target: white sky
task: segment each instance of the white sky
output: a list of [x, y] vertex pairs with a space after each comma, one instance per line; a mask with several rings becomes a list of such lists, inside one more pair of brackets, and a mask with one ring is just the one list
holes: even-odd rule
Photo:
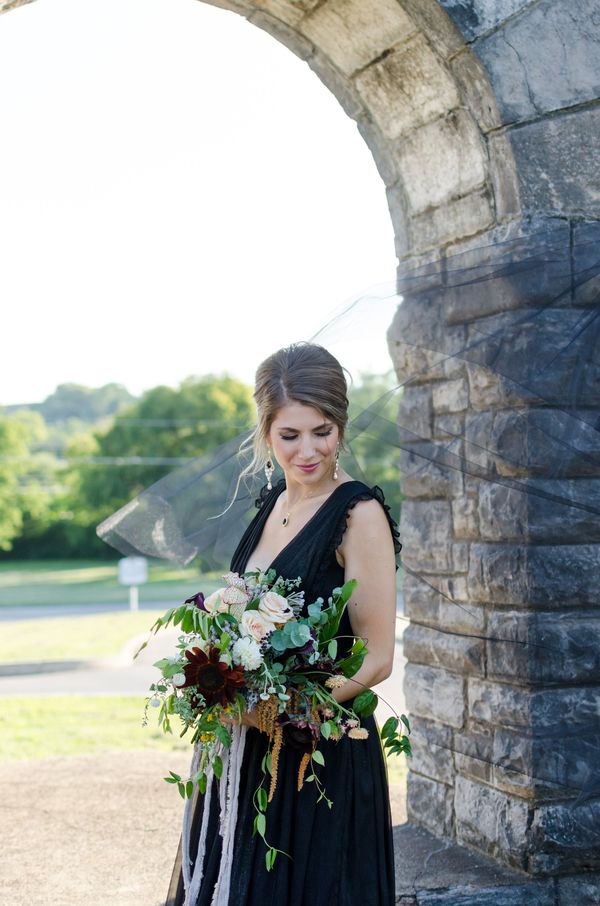
[[[97, 386], [116, 380], [136, 394], [159, 383], [175, 385], [187, 375], [227, 371], [251, 383], [258, 362], [283, 344], [309, 337], [339, 305], [377, 283], [393, 282], [395, 270], [393, 235], [383, 184], [355, 125], [307, 66], [269, 36], [232, 13], [191, 0], [42, 0], [0, 16], [0, 149], [0, 295], [2, 335], [0, 362], [0, 404], [40, 401], [62, 381]], [[385, 356], [382, 329], [391, 319], [387, 310], [364, 365]]]

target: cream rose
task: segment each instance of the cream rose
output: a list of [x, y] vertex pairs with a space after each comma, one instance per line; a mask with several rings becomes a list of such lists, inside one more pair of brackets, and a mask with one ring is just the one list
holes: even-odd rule
[[273, 623], [257, 610], [245, 610], [240, 621], [240, 631], [243, 636], [249, 636], [253, 638], [257, 641], [261, 641], [267, 635], [272, 632], [275, 627]]
[[220, 612], [227, 612], [229, 608], [227, 603], [223, 600], [223, 596], [228, 589], [226, 588], [220, 588], [208, 596], [204, 601], [204, 606], [207, 612], [211, 613]]
[[294, 613], [286, 598], [272, 591], [268, 591], [260, 600], [258, 611], [267, 619], [276, 624], [282, 624], [294, 618]]

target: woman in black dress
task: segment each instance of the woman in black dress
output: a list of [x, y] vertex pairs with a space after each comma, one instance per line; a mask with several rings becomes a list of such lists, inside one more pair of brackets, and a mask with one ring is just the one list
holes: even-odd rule
[[[258, 511], [238, 543], [229, 565], [234, 572], [273, 567], [284, 578], [302, 577], [306, 607], [319, 596], [327, 600], [333, 589], [351, 578], [359, 581], [339, 626], [338, 655], [346, 654], [356, 635], [368, 640], [368, 653], [358, 673], [332, 694], [350, 708], [357, 693], [384, 680], [392, 671], [395, 642], [397, 529], [379, 489], [355, 480], [337, 464], [348, 416], [347, 386], [342, 366], [324, 347], [302, 343], [278, 351], [258, 367], [254, 394], [259, 420], [253, 436], [254, 459], [246, 471], [253, 472], [264, 466], [268, 481], [256, 502]], [[292, 857], [279, 853], [270, 872], [265, 867], [265, 843], [252, 829], [255, 813], [252, 796], [262, 777], [261, 763], [269, 742], [251, 712], [243, 716], [247, 729], [240, 775], [233, 853], [227, 895], [215, 893], [222, 862], [222, 839], [219, 833], [219, 799], [215, 784], [207, 796], [197, 795], [190, 837], [190, 858], [194, 864], [204, 808], [209, 808], [201, 887], [193, 903], [186, 897], [181, 870], [181, 842], [165, 906], [323, 906], [392, 906], [395, 900], [393, 839], [386, 766], [374, 715], [360, 720], [368, 732], [367, 739], [320, 740], [318, 746], [325, 759], [319, 775], [332, 806], [319, 799], [316, 784], [307, 782], [297, 791], [297, 776], [302, 752], [285, 744], [281, 752], [275, 794], [267, 809], [266, 840]], [[285, 475], [269, 489], [273, 456]]]

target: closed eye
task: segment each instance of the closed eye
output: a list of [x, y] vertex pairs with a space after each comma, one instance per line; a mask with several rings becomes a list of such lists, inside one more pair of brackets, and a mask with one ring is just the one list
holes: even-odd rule
[[[291, 441], [297, 439], [298, 435], [296, 434], [294, 435], [286, 436], [280, 435], [281, 439]], [[332, 433], [331, 429], [326, 432], [316, 432], [316, 435], [320, 437], [327, 437]]]

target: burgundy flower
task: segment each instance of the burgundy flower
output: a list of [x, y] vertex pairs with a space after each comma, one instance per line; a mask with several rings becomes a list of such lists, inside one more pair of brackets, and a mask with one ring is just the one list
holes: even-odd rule
[[199, 592], [194, 595], [186, 599], [184, 603], [193, 603], [197, 607], [202, 610], [206, 612], [206, 608], [204, 605], [205, 597], [202, 592]]
[[320, 736], [320, 728], [311, 722], [301, 718], [296, 718], [290, 719], [288, 714], [285, 713], [278, 716], [276, 719], [283, 729], [283, 743], [304, 753], [311, 754], [314, 750], [316, 743]]
[[240, 666], [230, 667], [225, 663], [219, 660], [220, 652], [218, 648], [210, 647], [207, 655], [198, 646], [191, 649], [186, 649], [185, 654], [189, 663], [182, 668], [187, 681], [178, 688], [194, 686], [204, 697], [208, 707], [218, 703], [224, 706], [234, 702], [237, 689], [245, 684], [245, 678], [244, 669]]

